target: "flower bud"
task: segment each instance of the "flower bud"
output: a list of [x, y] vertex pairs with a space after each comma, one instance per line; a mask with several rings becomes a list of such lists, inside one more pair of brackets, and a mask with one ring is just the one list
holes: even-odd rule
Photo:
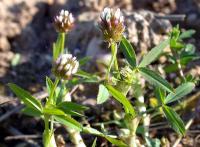
[[124, 22], [124, 16], [121, 15], [121, 12], [119, 8], [115, 11], [113, 9], [109, 8], [104, 8], [103, 12], [101, 13], [100, 18], [99, 26], [102, 32], [103, 32], [103, 36], [105, 40], [105, 41], [112, 42], [110, 41], [119, 42], [121, 40], [122, 36], [123, 33], [125, 29]]
[[53, 67], [52, 71], [56, 77], [66, 80], [68, 79], [74, 74], [78, 71], [79, 63], [76, 59], [76, 57], [73, 57], [72, 54], [62, 54], [64, 55], [60, 55], [53, 65]]
[[133, 79], [133, 71], [129, 68], [131, 67], [126, 66], [120, 70], [120, 72], [121, 80], [127, 82], [128, 83], [132, 83]]
[[57, 31], [62, 33], [66, 33], [72, 29], [74, 25], [74, 18], [72, 14], [73, 13], [70, 13], [66, 10], [61, 10], [59, 14], [59, 15], [56, 16], [54, 20], [54, 24]]

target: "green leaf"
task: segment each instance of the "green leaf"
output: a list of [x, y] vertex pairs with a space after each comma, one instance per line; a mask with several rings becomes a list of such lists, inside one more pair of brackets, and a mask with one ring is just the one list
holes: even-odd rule
[[156, 87], [155, 94], [156, 98], [159, 100], [160, 104], [163, 104], [165, 99], [165, 94], [166, 94], [164, 90], [158, 87], [157, 89]]
[[192, 37], [192, 35], [196, 33], [196, 31], [191, 29], [189, 30], [188, 30], [184, 32], [183, 31], [179, 37], [179, 39], [184, 39]]
[[26, 115], [34, 117], [41, 117], [42, 115], [43, 114], [39, 111], [30, 107], [26, 107], [22, 109], [22, 113], [24, 113]]
[[92, 147], [96, 147], [96, 145], [97, 137], [96, 137], [93, 142]]
[[127, 147], [127, 145], [122, 141], [117, 139], [104, 134], [97, 130], [93, 128], [89, 127], [84, 127], [83, 130], [83, 132], [90, 134], [96, 135], [102, 137], [106, 138], [108, 141], [115, 145], [122, 147]]
[[177, 113], [171, 108], [165, 105], [165, 106], [162, 107], [164, 114], [171, 126], [178, 134], [184, 135], [185, 133], [185, 127], [183, 122]]
[[64, 113], [72, 116], [83, 117], [85, 116], [79, 112], [76, 112], [76, 111], [64, 108], [58, 108], [60, 109], [64, 112], [66, 112]]
[[86, 56], [88, 57], [84, 57], [80, 59], [79, 58], [79, 63], [80, 65], [84, 65], [88, 63], [86, 62], [89, 62], [91, 59], [91, 57]]
[[120, 43], [120, 48], [122, 51], [129, 64], [134, 68], [136, 67], [136, 55], [134, 50], [132, 46], [128, 40], [124, 37], [123, 37], [121, 42]]
[[55, 120], [62, 124], [66, 126], [74, 129], [78, 131], [82, 131], [82, 129], [83, 129], [81, 124], [71, 117], [65, 114], [66, 115], [62, 116], [57, 115], [59, 116], [56, 115], [54, 116]]
[[36, 110], [37, 111], [41, 112], [42, 114], [42, 109], [43, 109], [41, 104], [40, 101], [39, 101], [34, 97], [27, 91], [26, 91], [15, 84], [11, 83], [8, 84], [8, 85], [10, 89], [14, 92], [19, 99], [24, 102], [25, 106], [26, 104], [27, 106], [32, 108]]
[[170, 48], [177, 50], [180, 50], [184, 48], [185, 46], [182, 42], [178, 42], [178, 41], [171, 40], [170, 43]]
[[46, 77], [46, 85], [49, 96], [53, 88], [54, 84], [50, 78], [48, 77]]
[[118, 146], [119, 147], [128, 147], [124, 142], [115, 138], [109, 137], [110, 136], [105, 136], [106, 139], [113, 144]]
[[[89, 108], [82, 105], [77, 104], [72, 102], [62, 102], [58, 104], [57, 107], [58, 108], [65, 112], [67, 114], [69, 114], [75, 116], [81, 116], [79, 117], [83, 116], [85, 116], [79, 113], [80, 111], [84, 111], [88, 109]], [[76, 112], [77, 110], [78, 112]]]
[[79, 71], [74, 75], [76, 75], [85, 79], [89, 80], [91, 82], [98, 82], [98, 76], [94, 75], [95, 74], [91, 74], [81, 70], [77, 70]]
[[165, 104], [167, 104], [178, 100], [188, 94], [194, 89], [195, 85], [195, 84], [191, 82], [186, 82], [188, 83], [185, 83], [179, 86], [175, 89], [174, 93], [172, 93], [168, 94], [165, 100]]
[[76, 111], [84, 111], [88, 109], [88, 107], [78, 104], [71, 102], [65, 101], [60, 103], [59, 102], [58, 107], [63, 108], [61, 107], [65, 108]]
[[161, 43], [149, 51], [143, 58], [139, 65], [139, 67], [145, 67], [157, 59], [159, 55], [163, 52], [164, 48], [168, 47], [166, 46], [169, 45], [169, 40], [171, 39], [168, 39], [161, 42]]
[[180, 61], [181, 65], [185, 65], [189, 63], [191, 61], [197, 60], [200, 59], [200, 56], [196, 55], [197, 54], [192, 54], [190, 55], [186, 55], [181, 57]]
[[44, 107], [43, 112], [44, 114], [53, 115], [65, 115], [65, 113], [60, 109], [53, 106], [45, 108]]
[[105, 85], [111, 95], [119, 102], [123, 105], [126, 113], [129, 113], [134, 116], [136, 115], [136, 113], [133, 107], [127, 98], [121, 93], [113, 87], [110, 85]]
[[83, 132], [86, 133], [95, 135], [99, 136], [104, 137], [104, 134], [101, 132], [91, 127], [83, 127]]
[[178, 71], [178, 66], [175, 62], [175, 64], [171, 64], [167, 65], [164, 67], [164, 71], [167, 73], [171, 73], [177, 71]]
[[171, 33], [170, 31], [170, 36], [171, 40], [174, 40], [175, 42], [179, 39], [180, 33], [180, 29], [178, 24], [177, 26], [173, 27]]
[[97, 99], [97, 104], [101, 104], [105, 102], [109, 97], [109, 93], [107, 89], [104, 85], [100, 84], [99, 87], [99, 89]]
[[53, 44], [53, 57], [54, 61], [58, 58], [60, 54], [64, 53], [64, 49], [65, 39], [65, 33], [59, 33], [58, 38], [56, 42], [56, 43]]
[[139, 71], [145, 79], [151, 83], [156, 85], [165, 90], [169, 92], [172, 92], [173, 94], [173, 89], [169, 83], [158, 74], [155, 72], [149, 69], [144, 67], [140, 67], [139, 70]]

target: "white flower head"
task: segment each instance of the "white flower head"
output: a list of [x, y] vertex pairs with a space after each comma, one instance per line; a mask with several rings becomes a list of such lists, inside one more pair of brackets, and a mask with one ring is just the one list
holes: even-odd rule
[[120, 9], [119, 8], [115, 10], [114, 10], [110, 8], [106, 7], [102, 12], [100, 15], [101, 21], [100, 19], [99, 26], [103, 33], [105, 41], [109, 41], [114, 40], [112, 41], [118, 42], [120, 41], [123, 33], [125, 29], [124, 22], [124, 16], [122, 14]]
[[114, 13], [115, 18], [119, 20], [121, 15], [121, 12], [119, 8], [118, 8], [115, 13], [115, 15]]
[[59, 14], [59, 15], [56, 16], [54, 22], [56, 29], [58, 32], [68, 32], [73, 26], [75, 20], [72, 14], [73, 13], [68, 12], [70, 11], [65, 10], [61, 10]]
[[110, 18], [111, 16], [111, 10], [112, 12], [111, 8], [105, 7], [107, 8], [104, 8], [103, 12], [101, 14], [101, 18], [105, 20]]
[[72, 54], [63, 54], [58, 57], [58, 58], [55, 62], [55, 63], [53, 67], [53, 72], [55, 75], [56, 76], [63, 79], [68, 79], [74, 74], [78, 71], [79, 63], [76, 59], [76, 57], [73, 57]]

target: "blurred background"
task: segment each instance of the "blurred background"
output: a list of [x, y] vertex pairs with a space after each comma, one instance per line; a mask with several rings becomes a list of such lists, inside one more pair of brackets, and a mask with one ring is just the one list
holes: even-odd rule
[[[41, 142], [41, 136], [43, 125], [40, 120], [23, 115], [18, 111], [21, 109], [19, 103], [7, 88], [6, 84], [12, 82], [17, 84], [33, 93], [37, 93], [44, 90], [45, 80], [46, 75], [51, 76], [52, 52], [52, 43], [56, 40], [57, 34], [53, 25], [53, 21], [56, 14], [62, 9], [66, 9], [73, 13], [76, 19], [76, 23], [74, 29], [68, 34], [67, 47], [73, 54], [79, 57], [92, 56], [91, 62], [84, 69], [91, 72], [104, 70], [99, 61], [105, 61], [109, 56], [109, 51], [106, 44], [102, 41], [102, 37], [97, 25], [99, 18], [99, 14], [104, 7], [121, 8], [125, 17], [125, 21], [127, 28], [125, 34], [134, 46], [139, 57], [141, 56], [166, 37], [173, 26], [179, 24], [180, 28], [187, 29], [193, 29], [197, 31], [194, 37], [186, 41], [195, 45], [197, 54], [200, 55], [200, 0], [0, 0], [0, 104], [0, 146], [34, 146], [32, 142], [40, 142], [35, 146], [39, 146]], [[95, 89], [91, 92], [86, 92], [92, 85], [85, 86], [81, 85], [78, 90], [84, 94], [78, 94], [74, 96], [76, 100], [83, 104], [89, 105], [95, 108], [96, 100], [96, 96], [98, 87], [92, 87]], [[200, 129], [200, 111], [199, 104], [200, 104], [198, 92], [199, 87], [198, 85], [193, 95], [197, 95], [195, 99], [188, 108], [195, 109], [196, 115], [194, 125], [194, 130]], [[189, 65], [184, 71], [189, 73], [198, 78], [200, 74], [200, 61], [196, 60]], [[193, 146], [195, 141], [200, 133], [200, 130], [188, 136], [185, 141], [185, 146]], [[21, 134], [37, 134], [30, 139], [22, 139], [10, 138], [7, 136], [14, 136]], [[102, 112], [96, 111], [95, 114], [87, 113], [90, 115], [99, 115], [100, 118], [94, 121], [102, 120], [105, 116], [100, 116]], [[171, 82], [177, 76], [170, 74], [168, 78]], [[163, 64], [166, 59], [161, 58], [157, 64]], [[108, 108], [101, 108], [103, 112]], [[89, 144], [93, 141], [88, 139]], [[100, 141], [105, 143], [105, 140]], [[173, 141], [173, 134], [171, 138]], [[65, 146], [71, 146], [70, 144]]]

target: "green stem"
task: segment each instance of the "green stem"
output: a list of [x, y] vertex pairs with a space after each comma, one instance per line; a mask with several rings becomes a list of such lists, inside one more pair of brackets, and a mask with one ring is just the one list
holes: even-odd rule
[[[55, 82], [54, 83], [53, 88], [50, 93], [50, 96], [49, 97], [46, 105], [48, 105], [56, 103], [56, 99], [53, 97], [56, 89], [59, 82], [59, 78], [56, 78]], [[53, 116], [47, 116], [49, 117], [46, 116], [44, 120], [45, 122], [45, 129], [47, 133], [47, 127], [49, 132], [49, 118], [50, 120], [50, 131], [53, 132], [53, 124], [54, 126], [53, 122], [54, 118], [53, 120]]]
[[179, 74], [184, 81], [186, 81], [185, 77], [183, 73], [182, 67], [180, 62], [180, 58], [177, 52], [176, 52], [171, 48], [170, 48], [173, 56], [175, 57], [175, 63], [177, 64], [178, 68]]
[[[71, 141], [75, 146], [76, 147], [86, 147], [86, 146], [80, 134], [80, 132], [72, 128], [66, 126], [66, 130], [68, 131]], [[69, 97], [64, 97], [70, 92], [64, 88], [67, 81], [63, 81], [61, 82], [62, 88], [65, 90], [62, 92], [62, 96], [63, 96], [61, 100], [62, 101], [66, 101], [71, 102], [71, 98]], [[64, 96], [63, 94], [64, 91]]]
[[113, 57], [114, 63], [114, 67], [115, 71], [119, 71], [118, 67], [117, 56], [117, 44], [116, 43], [112, 43], [111, 46], [111, 52]]
[[56, 147], [57, 146], [55, 140], [53, 130], [50, 130], [49, 127], [49, 120], [50, 116], [49, 115], [45, 115], [44, 118], [45, 128], [43, 134], [43, 146], [46, 147]]
[[[136, 138], [136, 132], [138, 125], [140, 121], [140, 116], [135, 117], [131, 116], [132, 117], [126, 116], [124, 118], [125, 121], [126, 119], [127, 125], [128, 130], [129, 128], [130, 134], [124, 138], [129, 147], [137, 147]], [[131, 84], [129, 84], [123, 81], [119, 81], [115, 87], [125, 96], [126, 96], [131, 87]]]
[[57, 103], [59, 103], [63, 101], [63, 96], [67, 94], [68, 91], [66, 90], [65, 86], [67, 82], [67, 80], [63, 80], [65, 81], [61, 81], [61, 89], [58, 95]]
[[65, 43], [65, 33], [60, 33], [59, 32], [58, 37], [55, 44], [54, 43], [53, 50], [53, 56], [54, 62], [58, 57], [58, 56], [64, 53]]
[[137, 147], [136, 136], [136, 131], [139, 124], [141, 118], [140, 117], [137, 117], [133, 118], [126, 118], [126, 119], [128, 123], [128, 128], [130, 131], [130, 133], [127, 139], [127, 143], [129, 147]]
[[109, 43], [111, 44], [111, 52], [112, 56], [108, 67], [106, 78], [109, 79], [109, 74], [111, 70], [113, 64], [114, 62], [114, 67], [115, 71], [119, 72], [117, 71], [119, 71], [118, 66], [117, 57], [116, 59], [117, 53], [117, 44], [114, 42]]
[[49, 116], [45, 115], [44, 117], [45, 129], [45, 130], [49, 130]]
[[60, 45], [60, 54], [63, 54], [64, 53], [65, 43], [65, 33], [59, 33]]
[[50, 130], [53, 131], [54, 122], [54, 118], [55, 117], [51, 116], [50, 121]]
[[153, 108], [148, 109], [145, 111], [140, 113], [140, 115], [146, 114], [154, 111], [162, 106], [163, 105], [159, 105]]
[[179, 73], [183, 80], [186, 81], [185, 77], [183, 73], [182, 67], [179, 59], [176, 60], [176, 61], [179, 71]]

